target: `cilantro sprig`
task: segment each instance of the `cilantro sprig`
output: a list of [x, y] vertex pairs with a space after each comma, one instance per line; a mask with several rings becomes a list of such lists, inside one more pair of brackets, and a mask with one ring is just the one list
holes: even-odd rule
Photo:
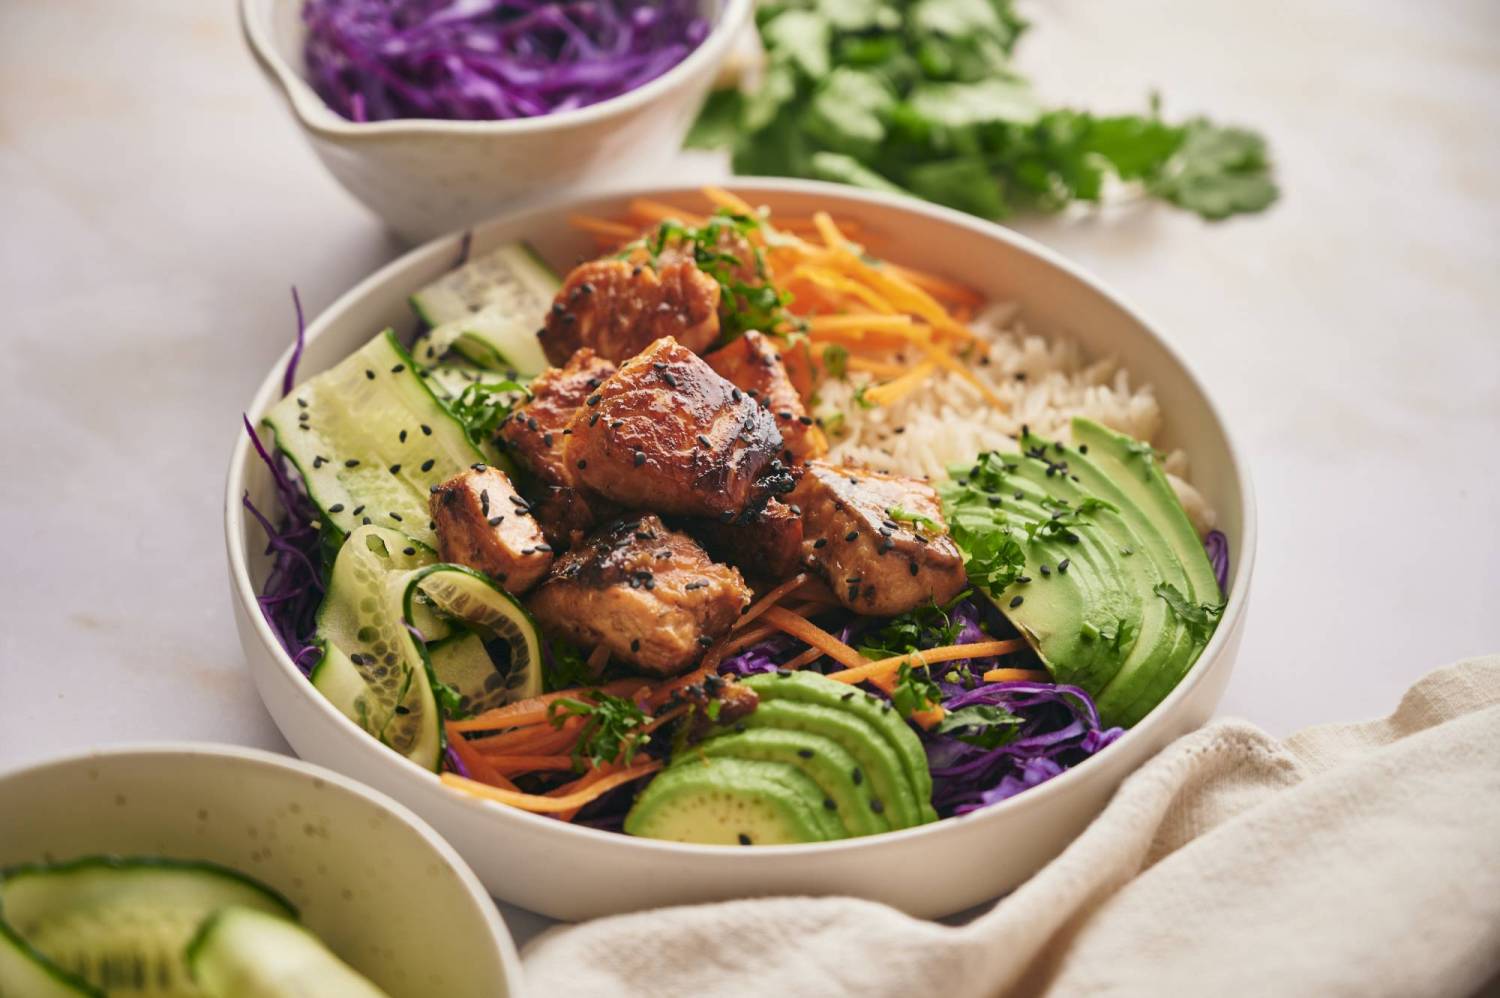
[[965, 743], [986, 749], [997, 748], [1011, 741], [1019, 734], [1024, 719], [1002, 707], [980, 704], [961, 708], [946, 714], [934, 729], [934, 733], [951, 737]]
[[909, 663], [902, 663], [898, 669], [896, 683], [891, 694], [892, 705], [904, 717], [910, 717], [914, 714], [931, 709], [941, 703], [941, 688], [932, 679], [926, 665], [914, 669]]
[[587, 694], [593, 702], [569, 697], [559, 698], [548, 705], [548, 718], [554, 727], [560, 728], [570, 716], [582, 717], [586, 720], [571, 754], [574, 770], [581, 772], [586, 768], [584, 762], [595, 768], [617, 761], [629, 765], [639, 750], [650, 742], [650, 735], [638, 730], [650, 720], [634, 701], [595, 691]]
[[[645, 247], [653, 262], [669, 247], [689, 250], [697, 267], [721, 286], [721, 342], [729, 342], [751, 329], [767, 333], [783, 331], [791, 325], [786, 309], [791, 295], [778, 289], [770, 282], [762, 251], [747, 238], [761, 227], [760, 219], [720, 208], [702, 227], [693, 227], [671, 219], [664, 220], [645, 238]], [[744, 271], [749, 262], [754, 279], [745, 280]], [[739, 252], [748, 252], [749, 260], [743, 259]]]
[[1212, 220], [1264, 209], [1278, 198], [1265, 141], [1255, 133], [1194, 118], [1177, 124], [1164, 120], [1154, 95], [1142, 114], [1098, 115], [1076, 109], [1046, 108], [1011, 58], [1026, 26], [1011, 0], [766, 0], [757, 7], [757, 24], [768, 59], [756, 89], [720, 91], [710, 98], [688, 141], [703, 148], [729, 147], [738, 173], [810, 177], [886, 191], [907, 193], [992, 219], [1020, 210], [1056, 211], [1076, 202], [1101, 203], [1114, 183], [1132, 185], [1141, 192]]
[[1215, 604], [1194, 602], [1170, 583], [1162, 582], [1153, 587], [1153, 592], [1166, 602], [1173, 615], [1182, 623], [1195, 640], [1206, 643], [1216, 628], [1226, 604], [1221, 602]]
[[964, 625], [949, 614], [952, 608], [971, 594], [967, 589], [942, 606], [930, 603], [889, 619], [883, 626], [866, 634], [857, 648], [862, 656], [877, 660], [912, 654], [924, 649], [954, 644]]
[[521, 400], [531, 396], [525, 385], [513, 379], [496, 382], [480, 382], [468, 385], [457, 398], [449, 403], [449, 409], [464, 428], [470, 440], [478, 446], [487, 443]]

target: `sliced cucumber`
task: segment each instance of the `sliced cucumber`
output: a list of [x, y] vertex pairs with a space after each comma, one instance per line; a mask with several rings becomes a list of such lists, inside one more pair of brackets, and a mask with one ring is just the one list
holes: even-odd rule
[[429, 366], [437, 364], [452, 352], [458, 354], [480, 370], [528, 378], [538, 375], [549, 366], [536, 335], [538, 320], [518, 317], [503, 306], [493, 305], [434, 327], [414, 344], [413, 355], [420, 363]]
[[471, 714], [542, 693], [542, 655], [537, 625], [519, 602], [487, 577], [460, 565], [442, 564], [415, 572], [408, 579], [403, 610], [407, 619], [413, 619], [420, 602], [429, 602], [440, 614], [462, 622], [469, 633], [457, 641], [450, 641], [441, 652], [425, 649], [434, 675], [458, 693], [461, 713]]
[[515, 243], [505, 245], [472, 260], [423, 288], [411, 297], [412, 307], [429, 327], [438, 327], [490, 308], [499, 309], [501, 315], [528, 325], [533, 330], [542, 323], [546, 309], [562, 283], [554, 271], [526, 244]]
[[428, 769], [437, 770], [442, 750], [441, 720], [423, 655], [403, 616], [404, 580], [413, 570], [430, 565], [435, 558], [430, 550], [409, 545], [401, 532], [371, 525], [355, 530], [338, 553], [325, 598], [317, 613], [317, 637], [324, 654], [311, 673], [312, 685], [349, 718], [390, 747]]
[[186, 949], [186, 963], [204, 998], [386, 998], [385, 993], [334, 955], [321, 940], [296, 923], [251, 908], [227, 907], [208, 917]]
[[224, 906], [235, 905], [287, 918], [297, 917], [292, 905], [270, 889], [234, 871], [211, 864], [155, 858], [133, 859], [91, 857], [53, 865], [20, 867], [6, 872], [0, 882], [0, 907], [14, 933], [53, 964], [108, 993], [148, 996], [188, 996], [197, 994], [183, 960], [184, 948], [206, 916]]
[[485, 576], [459, 565], [435, 564], [432, 551], [410, 545], [400, 532], [370, 525], [355, 530], [338, 554], [318, 619], [317, 635], [324, 654], [311, 673], [312, 684], [339, 710], [381, 741], [426, 768], [437, 769], [443, 748], [441, 717], [434, 691], [435, 681], [453, 688], [458, 696], [458, 713], [472, 713], [541, 692], [541, 650], [536, 625], [518, 602]]
[[430, 488], [474, 463], [487, 460], [419, 375], [414, 362], [388, 329], [340, 364], [302, 384], [267, 413], [264, 422], [273, 430], [278, 448], [298, 467], [310, 496], [330, 523], [346, 534], [367, 521], [391, 527], [429, 546], [437, 545], [427, 506]]
[[32, 947], [4, 922], [0, 920], [0, 996], [19, 996], [23, 998], [103, 998], [103, 993], [90, 985], [84, 980], [66, 972], [50, 962]]

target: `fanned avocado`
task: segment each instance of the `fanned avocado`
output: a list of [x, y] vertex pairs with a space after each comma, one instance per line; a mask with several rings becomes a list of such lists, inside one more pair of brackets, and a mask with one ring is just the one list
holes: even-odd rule
[[849, 836], [861, 836], [890, 830], [890, 821], [870, 808], [868, 790], [854, 784], [851, 773], [859, 765], [850, 753], [833, 740], [813, 733], [765, 727], [711, 737], [695, 747], [694, 752], [709, 758], [727, 757], [784, 763], [798, 768], [816, 784], [824, 795], [823, 807], [837, 816]]
[[938, 820], [931, 805], [932, 785], [925, 751], [916, 735], [887, 701], [862, 693], [849, 697], [850, 686], [811, 672], [778, 672], [753, 676], [743, 681], [764, 701], [787, 700], [839, 709], [862, 719], [880, 735], [897, 755], [917, 805], [917, 815], [912, 825]]
[[1024, 433], [1020, 455], [985, 454], [945, 490], [945, 498], [1008, 528], [1026, 557], [1018, 578], [993, 596], [994, 602], [1030, 642], [1058, 681], [1080, 686], [1094, 696], [1106, 725], [1132, 725], [1165, 697], [1196, 660], [1213, 629], [1187, 620], [1168, 597], [1179, 593], [1182, 604], [1217, 603], [1218, 591], [1207, 556], [1168, 482], [1156, 466], [1149, 447], [1084, 420], [1074, 420], [1075, 448]]
[[646, 787], [625, 819], [624, 831], [637, 836], [701, 844], [740, 845], [801, 843], [842, 838], [845, 833], [837, 818], [823, 808], [823, 795], [815, 783], [788, 764], [727, 758], [689, 758], [666, 769]]

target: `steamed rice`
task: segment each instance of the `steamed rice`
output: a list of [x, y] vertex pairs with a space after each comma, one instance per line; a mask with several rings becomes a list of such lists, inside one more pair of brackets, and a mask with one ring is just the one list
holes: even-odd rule
[[[960, 375], [942, 369], [901, 400], [868, 409], [856, 398], [858, 390], [873, 383], [867, 374], [851, 373], [846, 380], [829, 379], [819, 388], [815, 415], [832, 426], [830, 459], [895, 473], [942, 479], [950, 466], [968, 463], [983, 451], [1014, 452], [1023, 425], [1042, 437], [1070, 441], [1070, 419], [1080, 415], [1153, 445], [1162, 425], [1162, 413], [1150, 385], [1133, 384], [1128, 371], [1114, 358], [1086, 361], [1075, 344], [1065, 339], [1049, 340], [1026, 331], [1013, 305], [996, 305], [985, 310], [968, 327], [981, 339], [969, 370], [1008, 405], [997, 408]], [[1214, 526], [1214, 514], [1202, 497], [1186, 480], [1187, 458], [1180, 450], [1166, 455], [1163, 465], [1196, 528], [1203, 534]]]

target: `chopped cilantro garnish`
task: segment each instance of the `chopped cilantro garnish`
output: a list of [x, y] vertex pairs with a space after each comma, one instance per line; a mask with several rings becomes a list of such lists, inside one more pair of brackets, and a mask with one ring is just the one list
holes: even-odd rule
[[640, 749], [650, 741], [650, 736], [636, 731], [649, 720], [634, 701], [591, 690], [587, 694], [594, 702], [568, 697], [560, 698], [548, 705], [548, 717], [554, 727], [561, 727], [570, 715], [587, 718], [571, 754], [575, 770], [583, 772], [585, 759], [594, 768], [617, 761], [629, 764]]
[[449, 403], [448, 408], [464, 428], [471, 441], [477, 445], [487, 444], [518, 401], [529, 396], [529, 390], [521, 382], [511, 380], [490, 383], [484, 382], [467, 385], [457, 399]]
[[[702, 227], [690, 227], [671, 219], [663, 221], [644, 241], [654, 263], [666, 248], [690, 248], [696, 266], [721, 286], [721, 343], [731, 341], [750, 329], [773, 334], [790, 329], [790, 321], [785, 310], [791, 297], [770, 283], [762, 251], [745, 238], [762, 226], [758, 218], [720, 209]], [[755, 275], [748, 281], [743, 275], [747, 261], [751, 265]], [[750, 260], [746, 260], [732, 250], [749, 250]]]
[[914, 669], [907, 663], [902, 663], [898, 669], [896, 685], [891, 694], [892, 704], [903, 717], [909, 717], [913, 714], [930, 709], [941, 702], [941, 690], [931, 678], [926, 666]]
[[901, 522], [908, 522], [921, 527], [925, 530], [939, 533], [942, 529], [939, 523], [929, 517], [906, 510], [901, 507], [889, 507], [886, 512], [889, 518], [894, 521]]
[[837, 344], [830, 344], [824, 347], [822, 356], [825, 369], [828, 377], [840, 380], [846, 376], [849, 353], [845, 347]]
[[1172, 583], [1158, 583], [1152, 591], [1165, 601], [1172, 612], [1196, 640], [1206, 642], [1215, 629], [1226, 605], [1224, 602], [1214, 604], [1194, 602], [1184, 595]]
[[1024, 719], [999, 706], [983, 705], [972, 705], [947, 713], [934, 729], [935, 734], [947, 735], [965, 743], [987, 749], [996, 748], [1011, 741], [1018, 735]]

